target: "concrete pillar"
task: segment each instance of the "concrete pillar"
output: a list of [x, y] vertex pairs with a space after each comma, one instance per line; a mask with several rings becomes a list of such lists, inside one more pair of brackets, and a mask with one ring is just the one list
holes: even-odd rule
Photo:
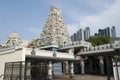
[[82, 57], [80, 60], [81, 70], [81, 74], [85, 74], [84, 67], [85, 66], [84, 63], [84, 59]]
[[[25, 71], [22, 71], [25, 72], [26, 75], [31, 75], [31, 68], [32, 66], [30, 62], [27, 63], [27, 62], [25, 63]], [[28, 66], [29, 68], [27, 68]], [[27, 69], [26, 69], [27, 68]]]
[[104, 65], [103, 56], [101, 56], [99, 57], [100, 65], [99, 63], [100, 67], [100, 72], [103, 76], [104, 72]]
[[69, 66], [68, 61], [65, 62], [66, 66], [66, 74], [70, 73], [69, 72]]
[[71, 80], [73, 80], [74, 72], [74, 63], [72, 61], [70, 64], [70, 74]]
[[52, 78], [53, 75], [52, 70], [53, 72], [53, 68], [52, 61], [50, 61], [48, 65], [48, 78], [49, 80], [53, 80], [53, 76]]

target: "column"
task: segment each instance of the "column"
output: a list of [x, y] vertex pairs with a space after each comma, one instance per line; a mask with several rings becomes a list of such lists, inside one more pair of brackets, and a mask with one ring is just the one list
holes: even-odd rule
[[25, 69], [24, 74], [27, 75], [31, 75], [31, 68], [33, 67], [30, 62], [25, 62]]
[[50, 61], [48, 65], [48, 79], [51, 80], [53, 79], [52, 74], [53, 66], [52, 65], [52, 61]]
[[74, 63], [72, 61], [70, 64], [70, 74], [71, 80], [73, 79], [74, 73]]
[[70, 73], [69, 72], [69, 66], [68, 61], [65, 62], [66, 66], [66, 74]]
[[84, 63], [84, 59], [82, 57], [80, 60], [81, 70], [81, 74], [85, 74], [84, 67], [85, 66]]
[[99, 63], [100, 67], [100, 72], [103, 76], [104, 72], [104, 65], [103, 56], [99, 56], [100, 65]]

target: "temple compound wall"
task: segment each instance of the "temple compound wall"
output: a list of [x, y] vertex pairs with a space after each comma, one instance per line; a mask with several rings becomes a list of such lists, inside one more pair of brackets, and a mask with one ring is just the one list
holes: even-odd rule
[[[0, 49], [0, 75], [4, 74], [5, 67], [5, 63], [8, 62], [22, 61], [25, 61], [25, 54], [24, 49], [20, 48], [19, 49], [15, 49], [15, 47], [10, 47], [12, 48], [8, 48]], [[0, 77], [0, 79], [1, 79], [1, 78]]]

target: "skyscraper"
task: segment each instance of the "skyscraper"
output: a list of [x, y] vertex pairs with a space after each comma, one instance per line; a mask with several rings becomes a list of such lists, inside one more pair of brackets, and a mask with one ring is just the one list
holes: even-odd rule
[[88, 40], [90, 36], [90, 28], [88, 27], [84, 28], [86, 29], [81, 29], [81, 28], [77, 31], [75, 31], [77, 32], [72, 35], [71, 36], [71, 40], [74, 41], [79, 41], [84, 40], [82, 41], [87, 40]]
[[107, 36], [112, 37], [111, 30], [113, 30], [109, 27], [108, 26], [105, 30], [105, 36]]
[[84, 31], [86, 32], [84, 32], [85, 38], [85, 40], [88, 40], [90, 36], [90, 28], [88, 27], [86, 27]]
[[99, 29], [97, 35], [96, 34], [95, 32], [95, 36], [109, 36], [111, 38], [115, 38], [116, 36], [116, 31], [115, 26], [112, 26], [112, 28], [108, 27], [107, 27], [103, 29]]
[[80, 35], [79, 39], [80, 37], [79, 41], [82, 40], [84, 40], [84, 30], [83, 29], [79, 29], [79, 37]]
[[116, 36], [116, 31], [115, 26], [112, 26], [111, 33], [112, 31], [112, 37], [115, 38]]

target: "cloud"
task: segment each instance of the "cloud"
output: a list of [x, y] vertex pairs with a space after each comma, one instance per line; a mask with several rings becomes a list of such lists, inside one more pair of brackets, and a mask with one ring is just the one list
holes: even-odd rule
[[[55, 6], [59, 8], [61, 11], [62, 9], [63, 15], [67, 16], [75, 21], [80, 21], [80, 19], [84, 18], [86, 16], [93, 15], [99, 13], [101, 13], [109, 7], [109, 5], [113, 4], [115, 1], [116, 0], [70, 0], [68, 4], [68, 1], [64, 0], [56, 0]], [[73, 4], [74, 3], [76, 4]]]
[[[120, 0], [76, 0], [72, 1], [74, 0], [69, 1], [69, 5], [65, 0], [62, 2], [62, 0], [59, 0], [59, 4], [58, 1], [56, 6], [63, 11], [63, 18], [66, 20], [64, 21], [69, 21], [71, 22], [67, 22], [67, 25], [69, 33], [71, 34], [77, 31], [80, 25], [80, 27], [82, 27], [89, 26], [91, 30], [91, 33], [92, 35], [97, 32], [99, 28], [104, 28], [109, 26], [109, 27], [113, 26], [117, 26], [116, 27], [117, 36], [120, 36], [120, 33], [118, 33], [120, 30], [119, 25], [120, 27]], [[76, 2], [75, 4], [71, 4], [74, 2]], [[65, 18], [64, 17], [66, 17], [67, 15], [67, 19]]]
[[41, 31], [39, 29], [33, 28], [29, 28], [28, 31], [33, 33], [34, 34], [40, 34]]
[[[90, 26], [92, 28], [92, 32], [96, 32], [95, 31], [97, 32], [97, 29], [100, 28], [104, 28], [110, 26], [115, 26], [117, 27], [115, 28], [119, 28], [120, 24], [119, 20], [120, 22], [120, 0], [116, 0], [116, 1], [113, 5], [109, 5], [109, 8], [102, 13], [95, 15], [91, 16], [87, 16], [83, 18], [84, 19], [80, 21], [82, 26]], [[119, 35], [120, 37], [120, 34], [118, 34]], [[117, 30], [118, 33], [118, 29]]]
[[[66, 19], [65, 17], [67, 17], [67, 20], [66, 21], [70, 19], [71, 20], [75, 21], [76, 22], [80, 20], [80, 17], [82, 17], [82, 14], [80, 13], [80, 10], [79, 10], [80, 9], [75, 6], [75, 5], [73, 5], [73, 3], [70, 3], [74, 1], [76, 3], [76, 1], [73, 0], [69, 1], [70, 4], [68, 4], [68, 1], [65, 0], [56, 0], [55, 6], [60, 10], [61, 10], [63, 18]], [[77, 15], [78, 15], [78, 16]], [[68, 18], [69, 18], [69, 19]]]
[[74, 33], [76, 33], [74, 32], [79, 30], [79, 24], [75, 23], [71, 24], [68, 24], [67, 27], [69, 34], [72, 35]]

